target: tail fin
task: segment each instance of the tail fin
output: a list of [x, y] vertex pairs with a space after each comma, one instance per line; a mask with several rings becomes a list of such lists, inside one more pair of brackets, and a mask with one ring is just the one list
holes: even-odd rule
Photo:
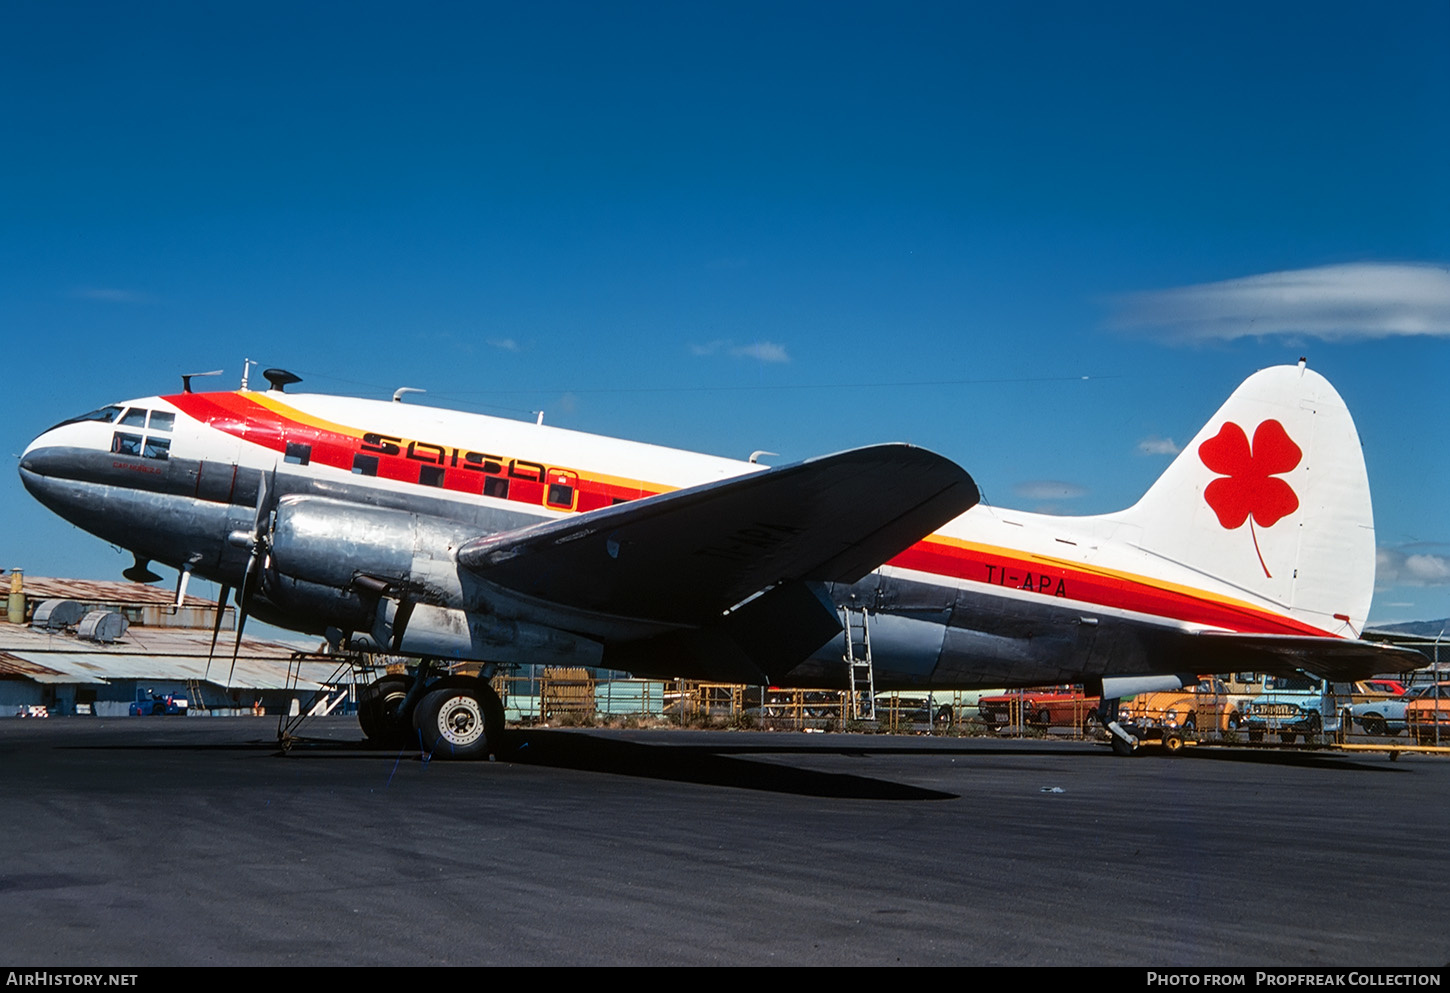
[[1292, 617], [1331, 633], [1357, 637], [1367, 617], [1374, 584], [1375, 546], [1368, 480], [1357, 432], [1343, 400], [1326, 379], [1300, 365], [1272, 367], [1251, 375], [1231, 396], [1137, 504], [1121, 517], [1138, 528], [1143, 549], [1207, 574], [1272, 603]]

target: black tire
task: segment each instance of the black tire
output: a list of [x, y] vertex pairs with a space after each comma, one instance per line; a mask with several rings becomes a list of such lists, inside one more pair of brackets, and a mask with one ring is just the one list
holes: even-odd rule
[[1104, 728], [1096, 711], [1091, 711], [1085, 718], [1081, 729], [1084, 737], [1095, 737]]
[[1322, 722], [1319, 714], [1311, 714], [1304, 736], [1306, 743], [1312, 737], [1320, 734], [1322, 730]]
[[1114, 733], [1112, 736], [1111, 746], [1115, 754], [1124, 757], [1130, 757], [1136, 755], [1139, 750], [1138, 746], [1124, 739], [1120, 736]]
[[423, 751], [433, 758], [468, 759], [484, 758], [491, 753], [502, 754], [505, 746], [505, 714], [500, 698], [486, 681], [463, 677], [451, 677], [440, 681], [440, 685], [428, 691], [419, 703], [413, 719]]
[[1036, 726], [1046, 728], [1050, 726], [1051, 718], [1049, 711], [1045, 709], [1039, 711], [1034, 722]]
[[1230, 713], [1227, 723], [1228, 730], [1238, 730], [1242, 725], [1242, 719], [1237, 711]]
[[1171, 756], [1176, 756], [1181, 752], [1184, 746], [1184, 741], [1182, 737], [1176, 734], [1168, 734], [1163, 739], [1163, 746], [1165, 753]]
[[1361, 721], [1362, 727], [1366, 734], [1374, 735], [1378, 736], [1387, 734], [1387, 725], [1384, 719], [1380, 714], [1365, 714]]
[[1290, 732], [1280, 732], [1279, 737], [1281, 742], [1285, 744], [1293, 744], [1296, 740], [1297, 736], [1296, 733]]
[[402, 747], [411, 737], [412, 724], [411, 715], [402, 709], [415, 678], [406, 674], [383, 675], [361, 691], [358, 701], [358, 720], [363, 733], [370, 741], [390, 747]]

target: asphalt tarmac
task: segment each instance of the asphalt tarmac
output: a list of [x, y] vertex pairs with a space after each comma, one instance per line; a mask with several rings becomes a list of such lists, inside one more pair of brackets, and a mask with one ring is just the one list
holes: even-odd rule
[[1450, 760], [1428, 757], [1209, 749], [1122, 759], [1100, 745], [1071, 742], [739, 732], [555, 730], [523, 731], [515, 760], [456, 764], [366, 748], [351, 718], [313, 720], [296, 748], [279, 753], [274, 718], [0, 720], [5, 855], [0, 873], [0, 966], [776, 964], [823, 965], [1439, 966], [1450, 960], [1443, 845], [1450, 802]]

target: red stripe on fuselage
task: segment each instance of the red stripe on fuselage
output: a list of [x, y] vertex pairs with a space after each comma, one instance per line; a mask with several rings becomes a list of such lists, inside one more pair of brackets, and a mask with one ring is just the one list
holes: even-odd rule
[[[176, 394], [163, 398], [197, 420], [217, 430], [285, 456], [288, 444], [310, 446], [309, 463], [353, 473], [359, 456], [376, 460], [376, 472], [365, 475], [475, 496], [483, 496], [488, 485], [490, 497], [560, 511], [586, 512], [663, 491], [598, 479], [577, 470], [548, 466], [503, 454], [482, 455], [459, 448], [374, 434], [381, 442], [367, 443], [368, 433], [358, 428], [345, 433], [292, 419], [237, 393]], [[571, 486], [573, 495], [562, 500], [550, 500], [550, 482]], [[468, 462], [468, 455], [478, 456], [474, 462]]]
[[888, 565], [961, 580], [989, 588], [982, 592], [1005, 588], [1028, 592], [1047, 599], [1066, 600], [1247, 633], [1329, 636], [1325, 631], [1283, 615], [1241, 604], [1154, 585], [1139, 578], [1045, 563], [1029, 557], [1015, 557], [960, 547], [928, 537], [889, 561]]

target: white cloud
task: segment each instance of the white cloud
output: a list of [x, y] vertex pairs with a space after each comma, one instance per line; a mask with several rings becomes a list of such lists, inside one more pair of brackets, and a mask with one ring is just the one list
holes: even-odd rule
[[1175, 344], [1275, 335], [1304, 336], [1330, 340], [1368, 339], [1392, 336], [1450, 336], [1450, 268], [1424, 264], [1355, 263], [1270, 273], [1213, 283], [1123, 295], [1114, 299], [1113, 327], [1138, 330]]
[[762, 362], [775, 363], [784, 363], [789, 362], [790, 358], [784, 346], [776, 343], [763, 341], [733, 348], [729, 351], [733, 356], [752, 358]]
[[789, 363], [791, 359], [785, 347], [778, 343], [763, 341], [738, 346], [731, 339], [718, 339], [710, 342], [690, 346], [691, 353], [697, 356], [710, 356], [723, 353], [734, 357], [749, 358], [768, 363]]
[[1376, 587], [1381, 588], [1396, 586], [1450, 586], [1450, 548], [1442, 544], [1417, 543], [1395, 547], [1379, 547], [1376, 553]]
[[1177, 455], [1182, 449], [1170, 438], [1160, 438], [1156, 436], [1151, 436], [1139, 442], [1137, 446], [1138, 453], [1146, 455]]
[[1014, 494], [1027, 499], [1040, 500], [1051, 500], [1074, 499], [1087, 495], [1089, 491], [1084, 487], [1069, 482], [1054, 480], [1030, 480], [1013, 485]]
[[488, 339], [487, 344], [498, 349], [511, 352], [518, 352], [521, 350], [517, 341], [511, 338], [504, 338], [502, 339]]

